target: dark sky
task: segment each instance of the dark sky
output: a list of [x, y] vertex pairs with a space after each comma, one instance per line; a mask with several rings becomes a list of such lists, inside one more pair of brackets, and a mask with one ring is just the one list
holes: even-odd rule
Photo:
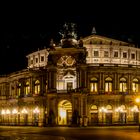
[[26, 68], [27, 62], [26, 55], [34, 51], [38, 50], [38, 48], [42, 49], [44, 46], [48, 46], [50, 38], [54, 38], [55, 41], [59, 41], [60, 37], [58, 33], [62, 27], [65, 22], [73, 22], [77, 24], [78, 36], [85, 36], [90, 35], [93, 27], [94, 26], [98, 35], [101, 35], [118, 39], [125, 41], [131, 40], [134, 43], [140, 45], [140, 24], [139, 20], [140, 16], [139, 8], [137, 3], [125, 1], [124, 3], [120, 2], [103, 2], [103, 1], [96, 3], [93, 0], [91, 4], [87, 1], [83, 3], [79, 2], [76, 3], [71, 1], [59, 3], [48, 3], [40, 5], [32, 3], [32, 4], [21, 4], [13, 7], [9, 5], [5, 9], [1, 11], [0, 20], [0, 74], [5, 74], [9, 73]]

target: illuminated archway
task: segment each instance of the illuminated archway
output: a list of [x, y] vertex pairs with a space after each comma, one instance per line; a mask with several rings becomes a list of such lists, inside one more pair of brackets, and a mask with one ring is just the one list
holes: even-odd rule
[[72, 114], [72, 106], [71, 102], [67, 100], [62, 100], [64, 101], [59, 102], [58, 107], [58, 124], [61, 125], [67, 125], [71, 124]]

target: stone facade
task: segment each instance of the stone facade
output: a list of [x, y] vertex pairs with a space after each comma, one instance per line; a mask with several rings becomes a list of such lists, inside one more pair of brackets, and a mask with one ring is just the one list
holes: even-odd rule
[[28, 61], [28, 65], [27, 69], [16, 72], [0, 78], [0, 125], [19, 125], [42, 126], [70, 125], [77, 126], [98, 125], [131, 124], [135, 124], [139, 123], [139, 104], [136, 105], [135, 98], [139, 96], [140, 90], [140, 49], [137, 48], [132, 44], [96, 35], [92, 35], [78, 41], [73, 39], [65, 39], [61, 40], [61, 44], [57, 46], [53, 43], [51, 44], [50, 49], [43, 49], [27, 55]]

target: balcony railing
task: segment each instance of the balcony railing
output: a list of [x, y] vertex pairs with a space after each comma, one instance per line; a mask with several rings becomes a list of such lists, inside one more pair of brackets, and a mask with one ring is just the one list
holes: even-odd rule
[[76, 89], [73, 89], [69, 90], [57, 90], [57, 93], [75, 93], [76, 91]]

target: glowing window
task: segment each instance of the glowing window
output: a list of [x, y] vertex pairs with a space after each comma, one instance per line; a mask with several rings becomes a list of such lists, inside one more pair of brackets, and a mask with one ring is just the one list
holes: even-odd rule
[[109, 77], [105, 79], [105, 92], [112, 92], [112, 78]]
[[138, 79], [134, 78], [136, 79], [133, 79], [132, 86], [132, 91], [134, 92], [138, 92], [139, 91], [138, 88], [139, 88]]
[[98, 82], [97, 78], [93, 77], [92, 79], [91, 77], [90, 84], [90, 92], [95, 93], [97, 93], [98, 87]]
[[17, 88], [17, 95], [20, 96], [21, 94], [21, 83], [18, 83]]
[[25, 87], [25, 93], [27, 96], [30, 92], [30, 87], [29, 82], [26, 82]]
[[125, 78], [121, 78], [120, 81], [120, 92], [126, 92], [127, 88], [126, 78], [125, 80]]
[[35, 82], [35, 94], [39, 94], [40, 92], [40, 82], [41, 81], [37, 80]]

